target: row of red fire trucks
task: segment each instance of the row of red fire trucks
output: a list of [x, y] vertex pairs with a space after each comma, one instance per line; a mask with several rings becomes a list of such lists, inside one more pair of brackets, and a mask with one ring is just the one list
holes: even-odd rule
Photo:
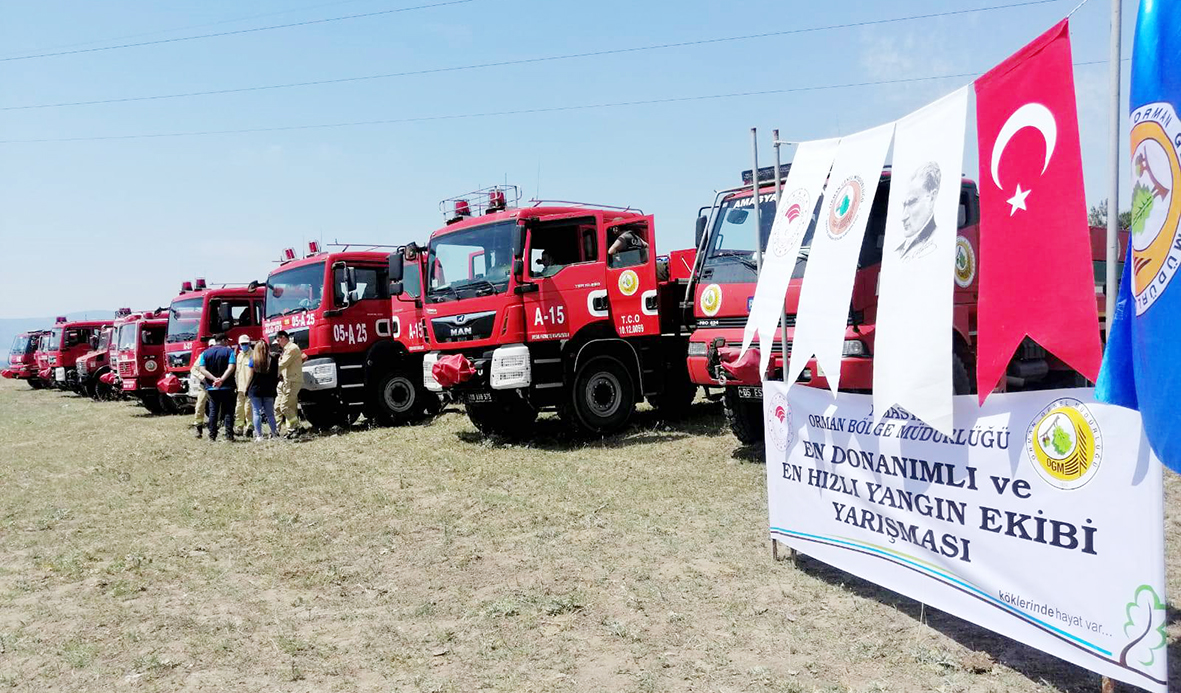
[[[99, 399], [132, 395], [153, 413], [191, 408], [188, 373], [214, 334], [247, 335], [253, 341], [285, 329], [306, 356], [300, 406], [313, 427], [348, 425], [360, 416], [384, 424], [406, 423], [439, 410], [443, 397], [462, 401], [473, 424], [487, 434], [526, 435], [540, 412], [555, 411], [574, 431], [599, 435], [623, 429], [642, 400], [667, 416], [683, 413], [703, 386], [708, 397], [721, 400], [733, 433], [745, 444], [762, 440], [761, 376], [780, 377], [792, 340], [796, 308], [812, 232], [806, 235], [785, 300], [786, 327], [776, 332], [769, 374], [732, 369], [757, 282], [758, 254], [767, 242], [776, 206], [775, 170], [745, 171], [742, 186], [720, 191], [698, 219], [695, 248], [658, 253], [654, 217], [632, 207], [533, 201], [522, 205], [516, 186], [496, 186], [442, 201], [444, 223], [423, 246], [335, 246], [324, 251], [313, 241], [302, 258], [289, 248], [264, 282], [223, 286], [186, 282], [166, 310], [120, 312], [112, 321], [60, 321], [50, 329], [17, 336], [4, 376], [27, 380], [31, 386], [71, 389]], [[841, 386], [863, 392], [871, 390], [877, 294], [890, 176], [882, 175], [859, 260], [849, 311]], [[979, 205], [975, 183], [963, 180], [955, 265], [954, 386], [957, 395], [971, 392], [975, 359]], [[1029, 340], [1015, 356], [1001, 389], [1050, 387], [1076, 383], [1079, 376]], [[1102, 308], [1103, 231], [1093, 228], [1097, 301]], [[800, 378], [804, 385], [827, 387], [827, 380], [812, 361]]]

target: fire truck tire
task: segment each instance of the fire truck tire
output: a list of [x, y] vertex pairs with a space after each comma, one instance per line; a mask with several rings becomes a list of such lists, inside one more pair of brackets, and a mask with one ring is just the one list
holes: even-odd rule
[[383, 425], [397, 425], [418, 419], [423, 415], [428, 394], [423, 385], [421, 376], [415, 378], [413, 373], [405, 369], [396, 369], [385, 374], [378, 380], [373, 408], [379, 423]]
[[955, 395], [964, 395], [973, 393], [973, 380], [970, 376], [968, 370], [962, 357], [957, 353], [953, 353], [953, 391]]
[[604, 355], [590, 359], [580, 367], [574, 378], [574, 385], [570, 400], [560, 410], [562, 417], [583, 432], [594, 435], [603, 435], [622, 429], [630, 418], [635, 408], [635, 390], [631, 374], [621, 362], [612, 356]]
[[306, 401], [301, 403], [301, 411], [304, 417], [312, 428], [319, 431], [325, 431], [337, 426], [344, 426], [348, 424], [348, 416], [339, 405], [330, 401], [324, 401], [312, 403]]
[[28, 379], [28, 383], [32, 390], [40, 390], [45, 387], [44, 383], [38, 379]]
[[697, 385], [688, 381], [670, 383], [660, 395], [652, 395], [647, 398], [650, 405], [655, 408], [664, 419], [675, 419], [684, 416], [688, 411], [697, 394]]
[[743, 401], [738, 398], [736, 388], [726, 387], [723, 398], [725, 417], [736, 438], [745, 445], [754, 445], [764, 441], [764, 433], [763, 410], [760, 402]]
[[494, 392], [493, 402], [484, 404], [468, 403], [465, 408], [472, 424], [484, 435], [498, 435], [506, 437], [521, 437], [527, 434], [536, 420], [538, 412], [532, 405], [515, 393]]
[[160, 403], [162, 412], [168, 415], [175, 415], [181, 413], [179, 405], [170, 397], [166, 394], [161, 393], [157, 393], [157, 397]]
[[158, 395], [154, 393], [140, 397], [140, 404], [150, 413], [154, 415], [159, 415], [164, 413], [164, 407]]

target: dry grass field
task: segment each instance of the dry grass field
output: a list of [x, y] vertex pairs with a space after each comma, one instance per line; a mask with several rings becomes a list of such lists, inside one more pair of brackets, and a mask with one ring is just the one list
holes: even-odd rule
[[[291, 443], [212, 443], [191, 438], [181, 418], [152, 417], [129, 403], [97, 403], [4, 380], [0, 392], [0, 689], [34, 691], [1099, 691], [1099, 677], [807, 558], [778, 564], [770, 558], [761, 452], [737, 447], [716, 406], [702, 401], [688, 420], [666, 426], [643, 411], [627, 434], [595, 442], [571, 442], [556, 419], [542, 421], [542, 436], [527, 445], [483, 442], [455, 406], [424, 426], [353, 431]], [[1170, 589], [1178, 593], [1178, 517], [1169, 513]], [[1181, 490], [1172, 473], [1167, 482], [1170, 505]]]

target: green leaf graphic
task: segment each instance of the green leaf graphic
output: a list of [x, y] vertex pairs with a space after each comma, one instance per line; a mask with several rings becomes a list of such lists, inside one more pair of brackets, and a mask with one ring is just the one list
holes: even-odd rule
[[843, 216], [847, 213], [851, 205], [851, 197], [847, 195], [842, 199], [841, 204], [838, 209], [838, 213]]
[[1150, 189], [1145, 185], [1138, 183], [1133, 187], [1133, 195], [1131, 213], [1131, 234], [1137, 235], [1143, 232], [1147, 219], [1151, 212], [1154, 204], [1154, 198]]
[[1150, 667], [1154, 664], [1157, 651], [1165, 647], [1167, 640], [1165, 628], [1166, 609], [1159, 596], [1150, 585], [1141, 585], [1134, 593], [1133, 600], [1126, 605], [1126, 615], [1128, 619], [1124, 626], [1124, 635], [1132, 639], [1121, 652], [1120, 665], [1128, 666], [1129, 655], [1135, 650], [1135, 659], [1141, 666]]
[[1052, 446], [1059, 455], [1064, 455], [1071, 449], [1071, 440], [1069, 435], [1065, 429], [1060, 425], [1056, 424], [1052, 433]]

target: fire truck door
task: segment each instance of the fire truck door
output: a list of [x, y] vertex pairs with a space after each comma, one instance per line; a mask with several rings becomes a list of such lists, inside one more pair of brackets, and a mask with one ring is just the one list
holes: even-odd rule
[[595, 217], [572, 215], [557, 219], [531, 225], [525, 253], [524, 284], [537, 287], [523, 294], [524, 319], [526, 338], [530, 341], [559, 340], [568, 338], [582, 326], [608, 316], [602, 257], [605, 251], [599, 242]]
[[328, 324], [322, 328], [328, 333], [318, 336], [330, 340], [333, 351], [337, 353], [351, 353], [362, 352], [375, 342], [393, 338], [390, 316], [390, 297], [388, 291], [388, 270], [386, 266], [340, 263], [332, 269], [333, 282], [332, 299], [340, 313], [331, 320], [330, 331]]
[[648, 216], [639, 221], [608, 226], [606, 242], [608, 255], [606, 284], [612, 320], [618, 334], [623, 337], [661, 334], [657, 298], [656, 257], [653, 244], [654, 234], [654, 217]]

